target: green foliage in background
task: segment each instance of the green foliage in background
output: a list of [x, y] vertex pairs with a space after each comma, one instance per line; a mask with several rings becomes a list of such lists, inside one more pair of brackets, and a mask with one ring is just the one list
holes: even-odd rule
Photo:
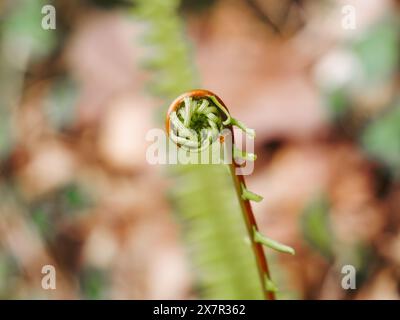
[[333, 230], [330, 217], [331, 211], [331, 207], [327, 194], [322, 194], [311, 201], [306, 207], [301, 218], [301, 229], [306, 242], [335, 268], [337, 273], [340, 274], [343, 266], [348, 265], [353, 265], [357, 272], [356, 274], [357, 288], [361, 287], [362, 283], [367, 279], [370, 274], [373, 266], [369, 261], [375, 261], [374, 253], [369, 243], [346, 241], [340, 240]]
[[334, 255], [333, 248], [334, 238], [329, 217], [329, 213], [330, 207], [329, 202], [326, 196], [319, 196], [311, 201], [304, 211], [301, 221], [301, 225], [304, 239], [316, 250], [323, 256], [328, 259], [332, 259]]
[[334, 121], [342, 129], [349, 130], [371, 158], [388, 167], [392, 175], [398, 178], [400, 158], [400, 95], [398, 91], [398, 75], [400, 63], [400, 23], [397, 16], [389, 14], [378, 21], [367, 29], [358, 37], [344, 44], [342, 49], [353, 59], [357, 72], [353, 72], [345, 82], [336, 87], [324, 88], [323, 95], [327, 101]]
[[56, 130], [60, 131], [71, 126], [75, 122], [76, 109], [79, 93], [79, 89], [77, 85], [70, 77], [64, 76], [58, 78], [54, 81], [44, 102], [44, 112], [49, 124]]
[[88, 299], [92, 300], [99, 299], [108, 299], [107, 295], [108, 281], [107, 273], [103, 270], [91, 267], [92, 268], [87, 268], [81, 271], [79, 278], [79, 283], [83, 299]]
[[18, 0], [13, 3], [11, 12], [7, 12], [6, 18], [3, 22], [2, 29], [4, 33], [5, 41], [7, 41], [7, 48], [14, 51], [15, 54], [30, 55], [30, 59], [37, 59], [45, 57], [55, 47], [56, 41], [55, 32], [42, 29], [41, 21], [44, 16], [41, 12], [43, 6], [49, 3], [49, 1], [41, 0], [32, 1], [28, 0]]
[[5, 8], [0, 17], [0, 127], [0, 158], [4, 158], [9, 152], [14, 142], [13, 122], [14, 108], [17, 103], [21, 93], [26, 69], [30, 63], [37, 61], [46, 56], [54, 49], [56, 42], [56, 33], [42, 29], [41, 24], [42, 17], [41, 10], [43, 5], [48, 3], [43, 0], [32, 1], [28, 0], [17, 0], [4, 5]]
[[367, 152], [380, 161], [387, 165], [398, 175], [400, 167], [400, 100], [396, 105], [374, 121], [366, 128], [362, 136], [362, 143]]
[[393, 77], [396, 73], [399, 60], [400, 45], [399, 38], [400, 32], [399, 27], [399, 23], [395, 17], [387, 17], [386, 19], [378, 23], [371, 28], [350, 46], [362, 65], [365, 84], [374, 85], [387, 81], [388, 78]]
[[354, 69], [349, 78], [343, 83], [327, 88], [323, 88], [323, 94], [326, 100], [333, 119], [340, 121], [349, 113], [360, 107], [354, 101], [354, 96], [361, 96], [375, 92], [383, 91], [390, 86], [395, 79], [400, 61], [400, 24], [397, 17], [392, 15], [387, 15], [384, 19], [380, 20], [366, 30], [357, 38], [343, 44], [342, 49], [352, 60]]
[[70, 221], [80, 216], [93, 204], [89, 194], [77, 184], [70, 184], [54, 191], [50, 194], [39, 199], [30, 204], [31, 218], [33, 223], [37, 228], [41, 235], [46, 241], [51, 242], [55, 237], [58, 225], [63, 223], [66, 220]]

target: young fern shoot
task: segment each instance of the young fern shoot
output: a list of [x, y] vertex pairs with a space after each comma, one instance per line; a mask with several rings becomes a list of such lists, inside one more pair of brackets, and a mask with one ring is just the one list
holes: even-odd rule
[[[199, 153], [207, 151], [214, 143], [224, 144], [226, 141], [222, 132], [227, 129], [231, 135], [232, 146], [228, 146], [233, 159], [229, 164], [229, 170], [225, 171], [232, 179], [237, 200], [240, 206], [245, 229], [252, 248], [253, 259], [256, 266], [262, 297], [266, 299], [275, 299], [276, 286], [271, 279], [266, 257], [262, 245], [284, 253], [295, 254], [293, 249], [276, 241], [262, 235], [258, 230], [250, 201], [260, 202], [263, 198], [247, 189], [243, 175], [238, 175], [237, 170], [240, 166], [235, 160], [255, 161], [256, 157], [253, 153], [248, 153], [239, 149], [234, 145], [233, 126], [240, 128], [249, 136], [255, 138], [255, 131], [248, 128], [241, 122], [231, 116], [227, 108], [220, 98], [210, 91], [204, 90], [194, 90], [183, 94], [174, 100], [168, 111], [166, 121], [166, 129], [170, 138], [180, 149], [190, 153]], [[213, 221], [209, 222], [207, 219], [212, 220], [217, 218], [210, 216], [201, 218], [204, 225], [212, 225]], [[245, 272], [252, 272], [249, 270], [238, 270], [236, 279], [242, 277]], [[230, 232], [230, 237], [237, 237]], [[228, 240], [220, 237], [221, 241]], [[241, 247], [237, 246], [239, 252]]]

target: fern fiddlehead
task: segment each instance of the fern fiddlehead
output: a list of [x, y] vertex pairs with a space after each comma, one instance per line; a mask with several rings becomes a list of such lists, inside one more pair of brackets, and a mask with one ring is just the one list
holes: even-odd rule
[[[234, 125], [240, 128], [253, 138], [255, 135], [254, 130], [248, 128], [242, 123], [236, 119], [232, 118], [222, 101], [215, 95], [211, 92], [206, 90], [193, 90], [178, 97], [171, 105], [168, 119], [167, 120], [167, 130], [172, 140], [180, 145], [193, 151], [201, 151], [211, 144], [210, 143], [216, 139], [224, 127], [228, 127]], [[253, 156], [239, 151], [238, 149], [234, 149], [235, 155], [245, 158], [254, 159]], [[169, 123], [171, 122], [173, 130], [169, 130]], [[176, 134], [179, 130], [179, 135]]]

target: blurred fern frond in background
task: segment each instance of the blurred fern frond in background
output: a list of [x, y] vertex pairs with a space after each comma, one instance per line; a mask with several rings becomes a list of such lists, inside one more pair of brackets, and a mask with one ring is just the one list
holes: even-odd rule
[[149, 55], [143, 62], [143, 66], [151, 70], [155, 71], [156, 75], [152, 77], [149, 86], [150, 91], [169, 102], [181, 93], [198, 86], [197, 73], [192, 61], [189, 47], [184, 35], [184, 26], [177, 12], [180, 4], [180, 0], [169, 0], [165, 1], [161, 0], [148, 1], [144, 0], [136, 0], [133, 11], [134, 15], [144, 21], [146, 30], [143, 34], [141, 41], [147, 48], [146, 55]]

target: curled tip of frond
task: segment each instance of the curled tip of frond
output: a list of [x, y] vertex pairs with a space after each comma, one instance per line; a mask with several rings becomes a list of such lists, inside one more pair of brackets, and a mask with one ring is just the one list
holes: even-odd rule
[[[228, 111], [221, 101], [216, 96], [212, 95], [205, 91], [204, 96], [194, 95], [193, 96], [187, 95], [179, 102], [176, 109], [170, 113], [169, 120], [170, 125], [169, 128], [171, 139], [181, 147], [190, 151], [201, 151], [208, 147], [212, 142], [216, 141], [219, 135], [226, 126], [235, 126], [241, 129], [248, 135], [254, 138], [256, 134], [254, 130], [246, 127], [243, 123], [238, 120], [231, 117]], [[256, 155], [238, 150], [234, 148], [234, 153], [235, 157], [253, 161], [256, 159]]]
[[177, 109], [170, 114], [170, 133], [171, 139], [182, 147], [192, 151], [199, 151], [203, 150], [209, 146], [211, 142], [215, 141], [223, 128], [222, 125], [222, 115], [218, 108], [206, 98], [193, 99], [192, 97], [185, 97], [183, 101]]

